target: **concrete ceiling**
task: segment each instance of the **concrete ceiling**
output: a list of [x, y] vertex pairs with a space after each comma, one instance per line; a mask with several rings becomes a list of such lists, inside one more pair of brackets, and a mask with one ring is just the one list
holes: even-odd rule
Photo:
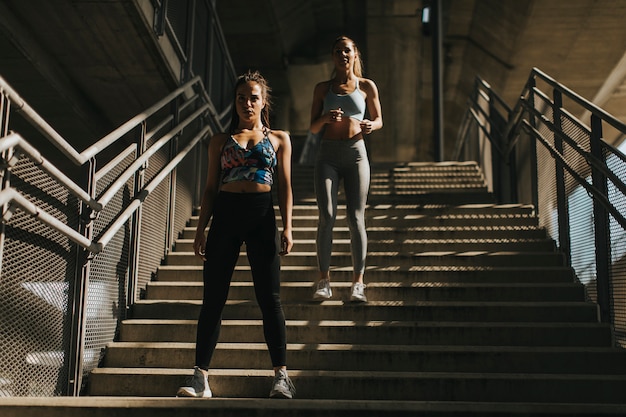
[[[142, 20], [136, 8], [127, 2], [56, 1], [32, 0], [27, 2], [18, 0], [1, 0], [0, 5], [0, 75], [38, 112], [79, 151], [84, 149], [117, 126], [148, 107], [175, 88], [174, 78], [165, 69], [156, 47], [149, 39], [150, 32], [141, 25]], [[32, 128], [17, 117], [11, 120], [14, 128], [32, 135]], [[54, 148], [45, 149], [54, 153]]]

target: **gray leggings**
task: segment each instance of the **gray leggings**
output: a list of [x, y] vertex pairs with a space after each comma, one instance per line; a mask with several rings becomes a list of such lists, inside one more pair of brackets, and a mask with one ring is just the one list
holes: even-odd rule
[[332, 248], [332, 235], [337, 213], [337, 205], [339, 182], [343, 178], [347, 210], [346, 211], [351, 240], [351, 248], [354, 273], [360, 274], [364, 273], [367, 248], [367, 237], [365, 225], [365, 209], [370, 182], [370, 167], [364, 140], [322, 140], [315, 164], [315, 189], [319, 214], [317, 237], [317, 253], [319, 270], [323, 272], [329, 271]]

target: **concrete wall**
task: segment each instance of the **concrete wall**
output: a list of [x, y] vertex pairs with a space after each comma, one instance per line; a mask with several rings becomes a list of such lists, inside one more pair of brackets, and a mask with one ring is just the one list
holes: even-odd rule
[[372, 161], [409, 161], [432, 160], [430, 153], [429, 127], [420, 122], [428, 115], [429, 108], [423, 100], [426, 94], [422, 80], [425, 69], [424, 51], [421, 30], [421, 0], [367, 0], [367, 60], [365, 64], [366, 77], [375, 81], [379, 89], [384, 123], [383, 129], [372, 134], [367, 140]]

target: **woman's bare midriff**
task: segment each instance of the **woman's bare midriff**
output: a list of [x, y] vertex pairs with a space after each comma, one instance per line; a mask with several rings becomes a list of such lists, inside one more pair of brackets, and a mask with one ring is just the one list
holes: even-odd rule
[[262, 184], [248, 181], [236, 181], [220, 185], [220, 190], [222, 191], [234, 193], [258, 193], [267, 192], [271, 191], [271, 186], [266, 184]]
[[347, 117], [338, 122], [327, 124], [324, 132], [323, 139], [326, 140], [357, 140], [363, 138], [359, 120], [349, 117]]

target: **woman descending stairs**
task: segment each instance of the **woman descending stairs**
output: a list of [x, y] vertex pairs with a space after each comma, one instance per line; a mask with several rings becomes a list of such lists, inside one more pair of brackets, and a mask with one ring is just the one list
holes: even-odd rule
[[333, 298], [324, 302], [312, 302], [313, 284], [316, 278], [315, 236], [317, 216], [309, 168], [295, 167], [294, 253], [282, 258], [282, 298], [287, 324], [289, 374], [297, 389], [296, 399], [283, 401], [266, 399], [273, 375], [243, 247], [224, 313], [220, 342], [212, 361], [209, 380], [215, 399], [173, 399], [179, 385], [190, 375], [194, 360], [195, 326], [202, 298], [202, 265], [191, 248], [196, 218], [192, 218], [146, 292], [120, 327], [119, 340], [108, 347], [102, 366], [89, 374], [88, 392], [103, 410], [138, 407], [135, 415], [140, 416], [141, 398], [122, 404], [120, 397], [157, 397], [144, 402], [152, 408], [175, 409], [178, 416], [212, 415], [227, 416], [409, 416], [626, 415], [626, 351], [614, 347], [610, 326], [598, 322], [596, 305], [586, 301], [584, 290], [545, 231], [540, 228], [532, 206], [495, 204], [476, 165], [465, 163], [374, 165], [367, 217], [369, 251], [365, 276], [368, 303], [349, 303], [351, 264], [348, 230], [342, 210], [335, 229], [332, 264]]

